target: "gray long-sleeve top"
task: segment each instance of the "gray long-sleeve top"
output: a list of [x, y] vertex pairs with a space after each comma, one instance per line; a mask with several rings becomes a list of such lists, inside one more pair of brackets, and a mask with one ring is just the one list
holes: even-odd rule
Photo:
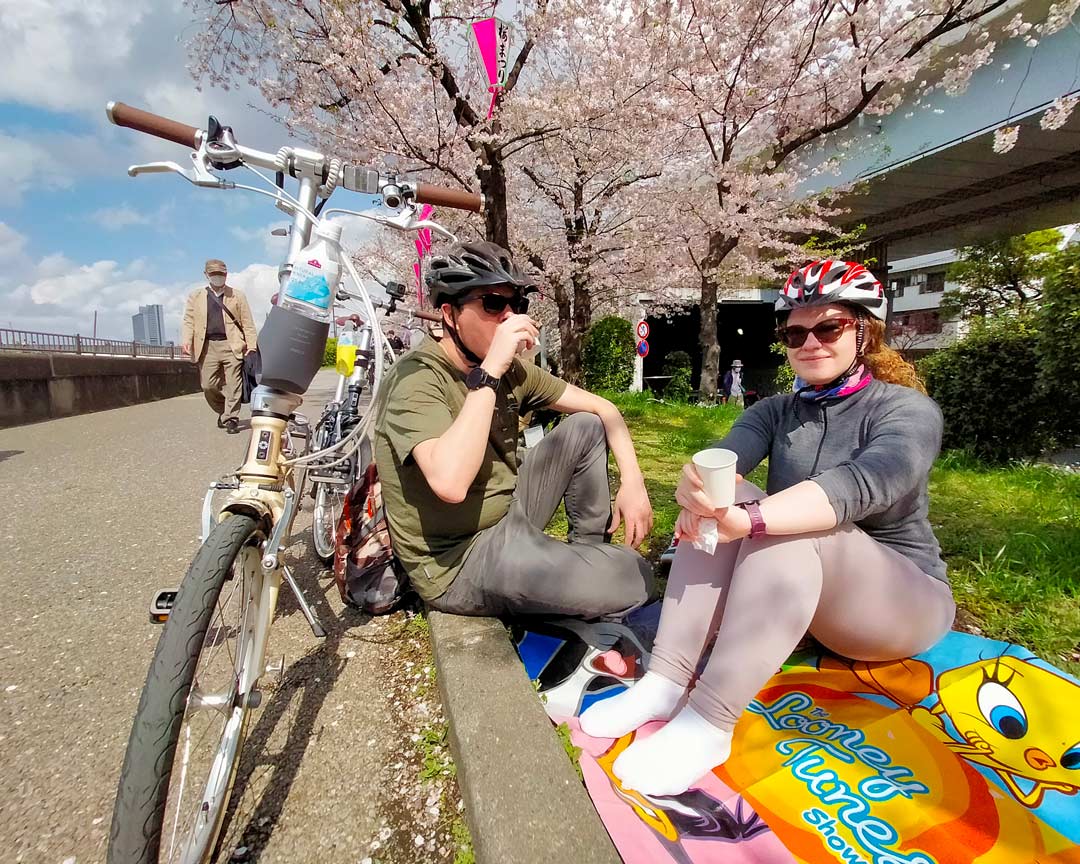
[[765, 458], [769, 459], [767, 489], [770, 496], [809, 478], [823, 488], [837, 516], [838, 524], [854, 523], [874, 539], [904, 555], [929, 575], [948, 583], [939, 545], [928, 519], [928, 476], [941, 445], [942, 415], [934, 400], [912, 389], [875, 380], [865, 388], [843, 399], [814, 402], [788, 393], [760, 401], [744, 412], [725, 438], [716, 445], [738, 453], [738, 471], [745, 476]]

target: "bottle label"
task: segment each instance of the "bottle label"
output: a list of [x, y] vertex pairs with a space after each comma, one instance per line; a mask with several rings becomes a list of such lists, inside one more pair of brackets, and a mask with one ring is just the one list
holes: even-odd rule
[[326, 274], [312, 267], [312, 263], [296, 264], [284, 290], [285, 296], [316, 307], [325, 310], [329, 308], [331, 299], [329, 285]]

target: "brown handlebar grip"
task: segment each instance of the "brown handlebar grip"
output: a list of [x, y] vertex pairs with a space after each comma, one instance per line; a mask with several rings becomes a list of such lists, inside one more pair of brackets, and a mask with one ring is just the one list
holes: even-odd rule
[[411, 313], [413, 317], [425, 320], [442, 323], [442, 315], [437, 313], [423, 310], [413, 309]]
[[484, 196], [462, 190], [449, 189], [421, 182], [416, 184], [416, 198], [418, 202], [474, 212], [481, 212], [484, 207]]
[[109, 102], [105, 108], [109, 121], [116, 125], [129, 128], [167, 140], [194, 149], [198, 147], [197, 138], [201, 132], [194, 127], [118, 102]]

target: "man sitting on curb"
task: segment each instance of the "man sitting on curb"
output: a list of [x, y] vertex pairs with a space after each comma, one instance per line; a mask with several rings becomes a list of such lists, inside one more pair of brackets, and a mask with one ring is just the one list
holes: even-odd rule
[[[629, 547], [638, 547], [652, 528], [652, 510], [627, 427], [617, 409], [609, 401], [570, 385], [517, 356], [537, 344], [539, 327], [527, 314], [527, 294], [536, 289], [503, 248], [488, 242], [457, 243], [444, 255], [431, 258], [426, 278], [431, 304], [443, 314], [443, 337], [424, 340], [391, 368], [377, 408], [375, 450], [389, 526], [396, 553], [418, 593], [436, 610], [464, 615], [541, 614], [595, 617], [623, 615], [646, 602], [652, 591], [652, 567]], [[546, 406], [570, 415], [518, 462], [518, 419], [526, 413]], [[564, 501], [569, 524], [568, 543], [543, 534], [560, 501]], [[612, 511], [607, 469], [608, 446], [614, 454], [622, 476]], [[628, 546], [611, 545], [604, 541], [622, 522]]]

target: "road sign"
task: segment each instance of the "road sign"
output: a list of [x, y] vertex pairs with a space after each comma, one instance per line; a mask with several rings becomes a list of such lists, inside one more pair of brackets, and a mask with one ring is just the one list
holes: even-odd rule
[[645, 358], [649, 352], [649, 345], [647, 341], [643, 340], [638, 342], [636, 347], [637, 353], [641, 358]]
[[645, 340], [648, 338], [650, 331], [649, 324], [643, 320], [637, 323], [635, 330], [637, 335], [640, 340]]

